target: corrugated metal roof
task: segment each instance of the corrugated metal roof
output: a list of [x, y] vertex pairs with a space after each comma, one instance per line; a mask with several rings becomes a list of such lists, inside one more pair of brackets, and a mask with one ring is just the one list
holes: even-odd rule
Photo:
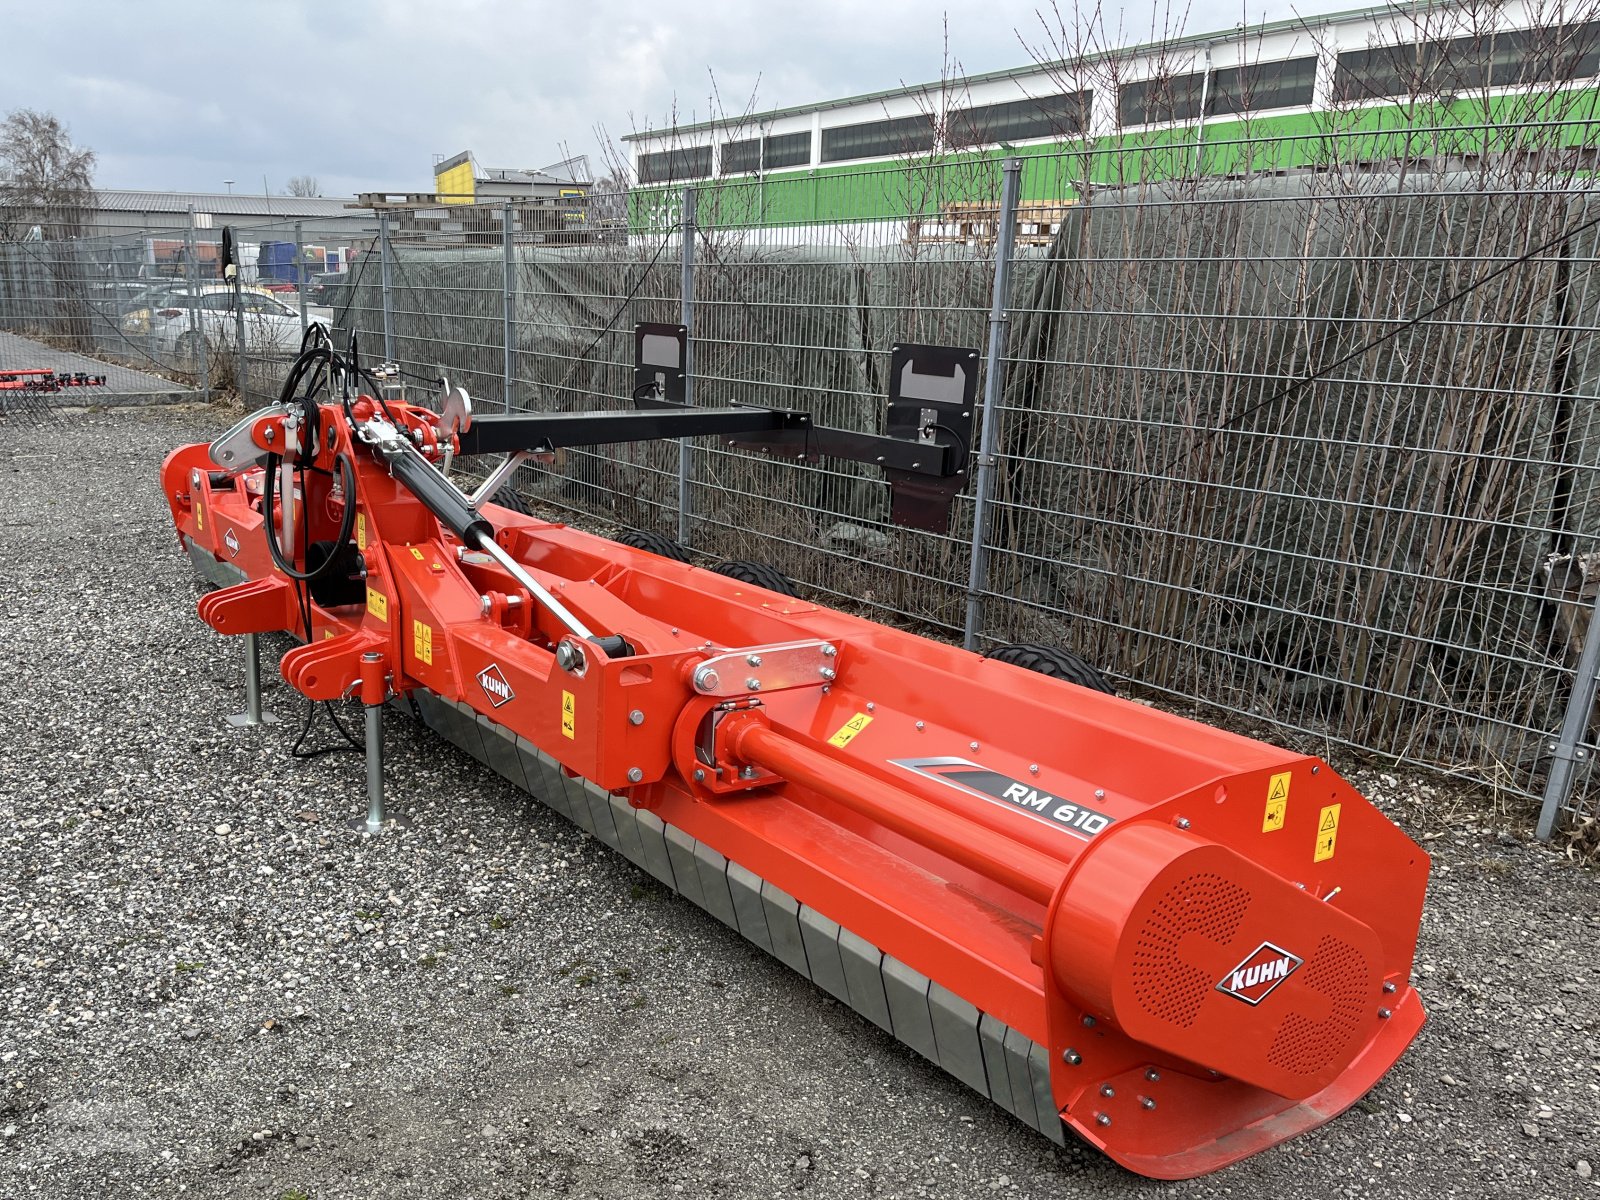
[[299, 217], [318, 218], [349, 215], [345, 207], [354, 197], [315, 198], [257, 195], [242, 193], [189, 193], [97, 188], [99, 206], [103, 211], [146, 213], [186, 213], [191, 206], [198, 212], [228, 215]]

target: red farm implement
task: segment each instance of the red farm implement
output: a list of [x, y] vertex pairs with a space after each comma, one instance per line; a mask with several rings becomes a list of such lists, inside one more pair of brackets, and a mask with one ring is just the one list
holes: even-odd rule
[[[897, 520], [937, 528], [966, 465], [974, 400], [968, 352], [899, 346], [884, 436], [819, 429], [800, 411], [673, 406], [672, 330], [642, 328], [635, 411], [472, 417], [458, 388], [431, 410], [373, 389], [341, 404], [294, 396], [296, 386], [323, 372], [347, 386], [368, 377], [326, 346], [302, 356], [281, 403], [253, 414], [216, 442], [173, 451], [161, 474], [179, 537], [201, 574], [222, 587], [200, 601], [200, 616], [225, 635], [286, 631], [302, 643], [282, 657], [282, 677], [311, 701], [357, 696], [366, 706], [374, 826], [383, 786], [374, 733], [385, 704], [407, 707], [431, 727], [1055, 1142], [1073, 1133], [1142, 1175], [1180, 1179], [1214, 1170], [1329, 1121], [1371, 1088], [1409, 1045], [1424, 1017], [1409, 978], [1429, 865], [1425, 854], [1323, 762], [498, 506], [489, 499], [526, 455], [625, 441], [712, 435], [743, 444], [881, 463], [894, 484]], [[455, 455], [504, 454], [472, 496], [445, 474]]]

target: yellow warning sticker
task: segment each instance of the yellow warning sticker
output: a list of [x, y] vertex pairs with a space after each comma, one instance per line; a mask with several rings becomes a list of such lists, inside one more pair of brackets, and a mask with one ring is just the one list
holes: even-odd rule
[[367, 546], [365, 513], [357, 513], [356, 520], [356, 529], [358, 549], [365, 552]]
[[1270, 780], [1262, 829], [1263, 832], [1272, 832], [1284, 828], [1289, 791], [1293, 774], [1286, 772], [1273, 775]]
[[194, 509], [197, 531], [203, 531], [204, 527], [204, 514], [203, 505], [197, 500], [194, 505]]
[[1341, 807], [1340, 803], [1325, 806], [1320, 810], [1314, 856], [1314, 862], [1321, 862], [1334, 857]]
[[562, 706], [561, 727], [563, 735], [569, 739], [575, 739], [575, 697], [573, 693], [566, 691], [562, 691]]
[[873, 721], [873, 717], [863, 712], [858, 712], [833, 735], [828, 739], [830, 744], [841, 748], [845, 747]]
[[433, 665], [433, 632], [430, 626], [418, 620], [413, 620], [413, 631], [414, 653], [415, 658], [428, 665]]
[[386, 595], [369, 587], [367, 591], [367, 609], [370, 614], [384, 622], [388, 622], [387, 599]]
[[418, 547], [410, 547], [410, 552], [416, 560], [421, 561], [424, 559], [424, 554]]

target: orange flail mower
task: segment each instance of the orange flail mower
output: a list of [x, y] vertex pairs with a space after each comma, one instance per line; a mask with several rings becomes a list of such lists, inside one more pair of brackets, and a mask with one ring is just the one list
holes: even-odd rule
[[[325, 345], [302, 356], [279, 404], [253, 414], [217, 441], [173, 451], [160, 475], [180, 538], [202, 576], [222, 586], [199, 602], [200, 616], [228, 635], [286, 631], [303, 643], [282, 657], [283, 679], [312, 701], [358, 696], [366, 710], [371, 830], [382, 824], [378, 723], [385, 706], [401, 707], [1055, 1142], [1073, 1133], [1134, 1172], [1165, 1179], [1208, 1173], [1327, 1122], [1369, 1090], [1410, 1044], [1425, 1016], [1409, 980], [1428, 870], [1427, 855], [1324, 763], [1013, 665], [802, 601], [755, 584], [499, 507], [489, 499], [522, 459], [564, 446], [711, 434], [747, 443], [887, 461], [900, 519], [935, 526], [964, 469], [973, 398], [957, 352], [896, 348], [910, 424], [878, 439], [814, 428], [801, 412], [673, 407], [642, 348], [637, 412], [472, 417], [464, 393], [448, 388], [434, 411], [386, 394], [383, 383], [343, 402], [295, 398], [296, 387], [325, 376], [346, 387], [371, 377]], [[446, 475], [454, 455], [506, 454], [472, 496]]]

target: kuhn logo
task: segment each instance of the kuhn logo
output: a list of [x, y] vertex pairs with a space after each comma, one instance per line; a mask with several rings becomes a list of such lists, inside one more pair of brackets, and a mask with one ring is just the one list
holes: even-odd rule
[[229, 551], [230, 557], [236, 557], [240, 547], [239, 540], [234, 529], [229, 528], [223, 540]]
[[477, 674], [476, 678], [494, 708], [499, 708], [514, 698], [514, 693], [498, 665], [492, 664]]
[[1259, 1004], [1303, 963], [1303, 959], [1269, 942], [1264, 942], [1227, 974], [1217, 985], [1218, 990], [1233, 996], [1253, 1006]]

